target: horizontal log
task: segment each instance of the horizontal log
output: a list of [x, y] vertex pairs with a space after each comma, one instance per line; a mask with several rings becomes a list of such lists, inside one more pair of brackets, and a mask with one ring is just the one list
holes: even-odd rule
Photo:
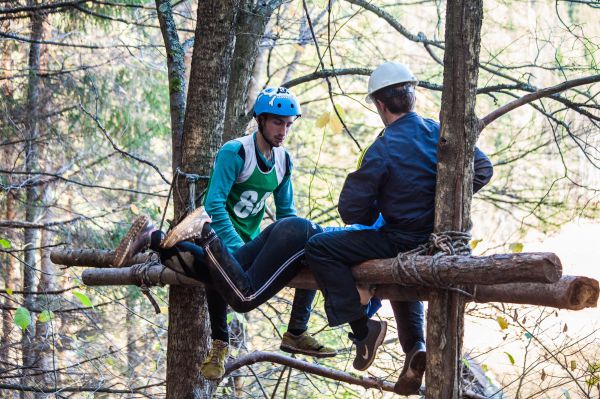
[[[558, 281], [562, 273], [562, 266], [559, 258], [554, 253], [517, 253], [515, 254], [504, 254], [481, 257], [465, 256], [442, 256], [436, 259], [429, 256], [419, 256], [415, 258], [414, 264], [399, 265], [395, 258], [373, 260], [367, 261], [352, 268], [353, 274], [357, 281], [373, 284], [382, 284], [395, 283], [407, 285], [424, 285], [433, 284], [437, 281], [443, 284], [457, 284], [470, 285], [474, 284], [489, 285], [518, 282], [533, 282], [550, 283]], [[52, 252], [51, 258], [54, 263], [71, 266], [109, 267], [112, 262], [112, 253], [108, 251], [88, 250], [60, 250]], [[148, 255], [140, 254], [132, 261], [139, 264], [146, 259]]]
[[174, 271], [166, 267], [159, 263], [155, 263], [150, 265], [146, 266], [144, 270], [140, 269], [135, 265], [131, 267], [113, 268], [104, 269], [100, 268], [92, 268], [84, 270], [82, 274], [82, 280], [84, 284], [91, 286], [130, 285], [140, 285], [143, 283], [147, 285], [164, 285], [168, 284], [190, 286], [202, 286], [201, 282]]
[[[50, 256], [51, 261], [57, 265], [74, 266], [81, 266], [103, 268], [107, 268], [112, 267], [114, 256], [114, 252], [109, 250], [87, 249], [62, 249], [58, 250], [52, 250]], [[141, 253], [132, 258], [124, 265], [129, 266], [136, 264], [144, 263], [149, 258], [150, 254], [148, 253]]]
[[[578, 276], [563, 276], [558, 282], [546, 284], [542, 283], [519, 283], [499, 284], [494, 286], [486, 285], [474, 285], [474, 297], [468, 300], [482, 303], [489, 302], [498, 302], [535, 305], [575, 310], [579, 310], [589, 307], [596, 307], [600, 291], [598, 281], [590, 278]], [[88, 285], [140, 285], [142, 275], [133, 266], [116, 269], [88, 269], [83, 272], [82, 277], [83, 282]], [[383, 299], [404, 301], [427, 300], [430, 289], [426, 287], [409, 287], [390, 284], [376, 285], [376, 294]], [[181, 275], [159, 264], [150, 265], [143, 276], [149, 284], [159, 285], [170, 284], [193, 286], [198, 286], [202, 284], [196, 280]], [[318, 289], [316, 282], [309, 270], [305, 269], [290, 282], [289, 286], [296, 288]]]
[[437, 280], [443, 284], [483, 284], [488, 285], [515, 282], [535, 282], [550, 283], [558, 281], [562, 274], [562, 265], [559, 259], [554, 253], [522, 253], [493, 255], [484, 257], [464, 256], [442, 256], [436, 259], [432, 267], [432, 256], [417, 256], [414, 263], [414, 271], [408, 264], [403, 267], [398, 266], [395, 258], [373, 260], [367, 261], [353, 268], [353, 274], [357, 280], [377, 284], [386, 284], [392, 282], [400, 284], [418, 284], [418, 280], [409, 276], [415, 273], [428, 284], [434, 284]]

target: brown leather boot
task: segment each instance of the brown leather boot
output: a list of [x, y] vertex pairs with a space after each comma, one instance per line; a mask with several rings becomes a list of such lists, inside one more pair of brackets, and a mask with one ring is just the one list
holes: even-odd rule
[[122, 267], [127, 265], [127, 262], [137, 254], [148, 248], [150, 244], [150, 236], [152, 232], [156, 230], [155, 226], [147, 215], [140, 215], [134, 222], [117, 247], [114, 254], [113, 266], [118, 267]]
[[188, 215], [178, 224], [174, 228], [170, 230], [160, 244], [161, 248], [170, 248], [182, 241], [190, 240], [196, 238], [202, 238], [203, 235], [208, 235], [212, 230], [210, 227], [211, 219], [202, 206], [193, 211]]

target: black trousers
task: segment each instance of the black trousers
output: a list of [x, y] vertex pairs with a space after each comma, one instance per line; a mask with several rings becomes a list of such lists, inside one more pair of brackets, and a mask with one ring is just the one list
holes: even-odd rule
[[[233, 255], [229, 253], [220, 239], [216, 237], [207, 247], [203, 248], [190, 242], [182, 242], [170, 249], [159, 251], [163, 265], [176, 270], [180, 270], [210, 285], [207, 298], [214, 338], [224, 339], [223, 332], [227, 332], [226, 313], [226, 303], [239, 312], [248, 312], [268, 300], [284, 287], [298, 272], [303, 264], [304, 248], [310, 237], [323, 231], [319, 226], [305, 219], [294, 217], [280, 220], [268, 226], [260, 235], [237, 250]], [[301, 293], [294, 298], [289, 328], [306, 329], [315, 292], [304, 290], [295, 290]]]
[[[325, 296], [325, 308], [330, 326], [335, 326], [357, 320], [364, 316], [364, 312], [350, 267], [358, 263], [368, 260], [394, 257], [399, 253], [415, 248], [428, 238], [423, 236], [416, 237], [400, 233], [385, 232], [380, 230], [347, 230], [321, 233], [312, 237], [306, 247], [306, 261], [314, 275], [320, 288]], [[399, 340], [405, 353], [410, 351], [416, 342], [420, 341], [424, 342], [424, 308], [422, 302], [409, 302], [391, 301], [392, 306], [398, 327]]]

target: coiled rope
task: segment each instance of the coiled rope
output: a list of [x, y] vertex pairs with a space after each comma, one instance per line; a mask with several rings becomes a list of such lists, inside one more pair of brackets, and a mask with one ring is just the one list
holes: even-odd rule
[[[472, 298], [475, 295], [461, 289], [445, 283], [440, 278], [437, 263], [441, 257], [454, 255], [467, 256], [471, 256], [471, 248], [470, 244], [471, 236], [469, 232], [451, 231], [431, 234], [427, 243], [423, 244], [412, 250], [399, 253], [394, 260], [392, 271], [394, 281], [399, 282], [403, 285], [418, 285], [457, 292]], [[419, 271], [416, 265], [416, 260], [418, 256], [432, 256], [427, 268], [432, 281], [428, 281]]]

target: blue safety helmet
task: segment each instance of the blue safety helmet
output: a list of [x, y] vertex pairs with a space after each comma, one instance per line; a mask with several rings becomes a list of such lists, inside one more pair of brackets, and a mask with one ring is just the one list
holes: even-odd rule
[[284, 87], [268, 87], [261, 91], [258, 96], [254, 105], [253, 114], [256, 117], [265, 113], [283, 116], [301, 116], [301, 109], [297, 97], [286, 88]]

